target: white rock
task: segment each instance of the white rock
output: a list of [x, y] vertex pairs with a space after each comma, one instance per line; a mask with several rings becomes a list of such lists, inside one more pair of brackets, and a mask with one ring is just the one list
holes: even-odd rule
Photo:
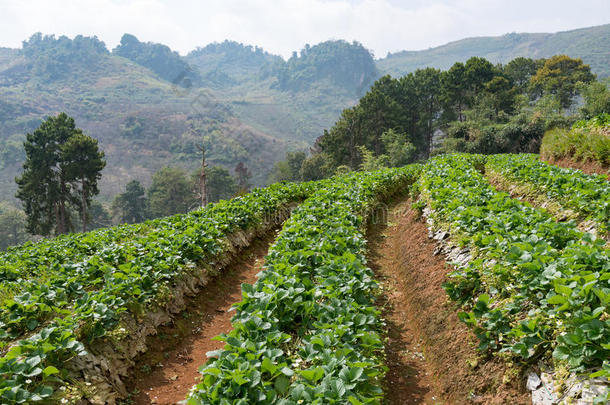
[[533, 391], [537, 389], [540, 385], [541, 384], [541, 380], [536, 373], [532, 372], [529, 372], [528, 375], [527, 382], [526, 386], [529, 391]]

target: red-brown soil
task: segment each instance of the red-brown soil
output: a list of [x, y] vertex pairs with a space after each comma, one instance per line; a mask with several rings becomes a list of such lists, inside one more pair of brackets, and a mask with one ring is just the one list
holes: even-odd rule
[[206, 286], [204, 290], [190, 301], [186, 311], [176, 317], [171, 325], [160, 328], [157, 335], [149, 338], [148, 347], [153, 348], [138, 358], [134, 378], [131, 385], [132, 399], [136, 405], [151, 404], [175, 404], [185, 399], [190, 389], [199, 380], [198, 368], [206, 362], [206, 352], [222, 348], [225, 344], [211, 339], [221, 333], [231, 331], [231, 319], [235, 312], [228, 311], [233, 304], [241, 300], [241, 283], [253, 284], [257, 280], [256, 274], [260, 272], [269, 247], [275, 236], [275, 232], [270, 232], [267, 237], [255, 240], [249, 247], [240, 253], [239, 257]]
[[482, 357], [476, 350], [477, 340], [471, 332], [457, 317], [457, 308], [451, 303], [441, 286], [450, 270], [442, 255], [434, 255], [436, 246], [434, 241], [429, 239], [426, 225], [411, 208], [410, 203], [404, 201], [390, 208], [387, 225], [379, 224], [372, 226], [369, 235], [369, 263], [384, 288], [384, 293], [379, 303], [388, 324], [386, 351], [388, 371], [385, 384], [386, 397], [389, 404], [473, 404], [522, 404], [531, 403], [530, 395], [525, 390], [525, 383], [518, 370], [509, 369], [500, 359]]
[[610, 167], [604, 167], [601, 163], [592, 161], [585, 162], [581, 161], [577, 161], [569, 158], [558, 159], [541, 157], [541, 161], [542, 160], [554, 165], [566, 168], [570, 168], [580, 170], [588, 174], [598, 174], [604, 176], [610, 181]]

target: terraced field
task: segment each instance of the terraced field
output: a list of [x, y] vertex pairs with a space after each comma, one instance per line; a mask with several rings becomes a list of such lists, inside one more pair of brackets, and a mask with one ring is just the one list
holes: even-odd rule
[[[240, 404], [532, 403], [605, 403], [610, 375], [610, 256], [607, 242], [610, 222], [610, 189], [605, 178], [550, 166], [533, 155], [445, 155], [423, 164], [372, 172], [358, 172], [317, 182], [277, 185], [185, 215], [30, 244], [3, 253], [0, 274], [0, 397], [3, 403], [141, 403]], [[198, 381], [188, 381], [200, 366]], [[221, 332], [212, 342], [210, 331]]]

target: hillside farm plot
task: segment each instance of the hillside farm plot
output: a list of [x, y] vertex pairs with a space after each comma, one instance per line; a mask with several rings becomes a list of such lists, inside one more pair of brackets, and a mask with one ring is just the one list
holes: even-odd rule
[[486, 176], [500, 184], [505, 190], [517, 195], [528, 198], [538, 205], [545, 207], [559, 220], [572, 219], [583, 225], [581, 229], [592, 231], [608, 239], [610, 230], [610, 184], [604, 177], [597, 175], [588, 175], [573, 169], [557, 167], [540, 161], [537, 155], [525, 154], [518, 155], [496, 155], [488, 158], [485, 166]]
[[[610, 257], [606, 241], [608, 218], [608, 191], [605, 179], [540, 163], [536, 155], [457, 155], [437, 156], [425, 164], [371, 172], [354, 172], [317, 182], [278, 184], [183, 215], [28, 244], [1, 254], [0, 275], [0, 397], [3, 403], [76, 403], [82, 398], [96, 404], [132, 400], [138, 403], [241, 404], [396, 404], [429, 402], [452, 403], [527, 403], [541, 394], [556, 402], [605, 403], [610, 372]], [[223, 332], [210, 343], [213, 330]]]
[[[122, 380], [127, 375], [133, 356], [146, 349], [144, 339], [184, 304], [183, 296], [197, 291], [205, 285], [210, 276], [228, 264], [237, 252], [255, 237], [278, 225], [287, 217], [290, 205], [306, 198], [316, 187], [311, 183], [272, 186], [255, 191], [245, 196], [211, 205], [200, 211], [148, 222], [143, 225], [65, 237], [35, 245], [29, 245], [9, 251], [1, 281], [3, 298], [0, 310], [0, 398], [5, 403], [69, 400], [87, 397], [101, 403], [126, 394]], [[44, 256], [47, 250], [60, 251], [65, 248], [66, 255]], [[107, 239], [95, 238], [99, 233]]]
[[420, 168], [412, 165], [404, 169], [355, 174], [319, 189], [299, 207], [285, 224], [266, 260], [260, 279], [252, 286], [243, 285], [243, 300], [237, 305], [232, 332], [220, 337], [226, 343], [223, 349], [209, 355], [212, 359], [201, 369], [202, 381], [194, 387], [188, 399], [189, 404], [257, 403], [380, 403], [383, 393], [379, 382], [386, 369], [381, 355], [383, 346], [380, 336], [382, 325], [374, 300], [377, 284], [364, 256], [366, 242], [363, 236], [365, 221], [377, 201], [406, 187], [413, 182]]
[[610, 301], [610, 254], [603, 240], [578, 230], [575, 224], [556, 222], [551, 215], [494, 189], [479, 170], [484, 169], [485, 157], [473, 155], [452, 155], [436, 158], [427, 164], [417, 185], [420, 195], [419, 207], [426, 212], [433, 228], [447, 231], [456, 245], [468, 248], [471, 257], [450, 274], [445, 286], [448, 295], [464, 309], [459, 315], [463, 321], [472, 327], [480, 342], [480, 350], [490, 353], [500, 353], [524, 365], [537, 365], [540, 360], [551, 362], [558, 368], [608, 380], [610, 373], [610, 319], [607, 314]]

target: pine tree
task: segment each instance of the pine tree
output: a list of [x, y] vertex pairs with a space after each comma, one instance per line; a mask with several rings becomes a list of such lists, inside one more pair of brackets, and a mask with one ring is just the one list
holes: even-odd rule
[[73, 229], [69, 213], [71, 206], [85, 214], [93, 196], [98, 193], [97, 184], [102, 169], [105, 165], [104, 156], [97, 146], [97, 141], [83, 134], [82, 130], [75, 127], [74, 119], [61, 112], [57, 117], [50, 117], [45, 121], [32, 134], [27, 134], [24, 146], [26, 157], [23, 174], [15, 179], [18, 185], [17, 198], [22, 200], [27, 218], [27, 232], [46, 236], [52, 233], [59, 234], [67, 233]]
[[126, 186], [125, 192], [116, 196], [113, 202], [112, 207], [113, 214], [118, 217], [119, 223], [128, 223], [130, 224], [142, 222], [146, 219], [146, 208], [147, 202], [144, 188], [138, 180], [131, 180]]
[[97, 183], [101, 176], [101, 171], [105, 166], [104, 153], [99, 150], [97, 140], [81, 133], [76, 133], [61, 147], [61, 170], [66, 174], [66, 178], [71, 182], [72, 190], [80, 194], [80, 212], [83, 232], [86, 232], [88, 219], [87, 211], [93, 196], [99, 193]]

